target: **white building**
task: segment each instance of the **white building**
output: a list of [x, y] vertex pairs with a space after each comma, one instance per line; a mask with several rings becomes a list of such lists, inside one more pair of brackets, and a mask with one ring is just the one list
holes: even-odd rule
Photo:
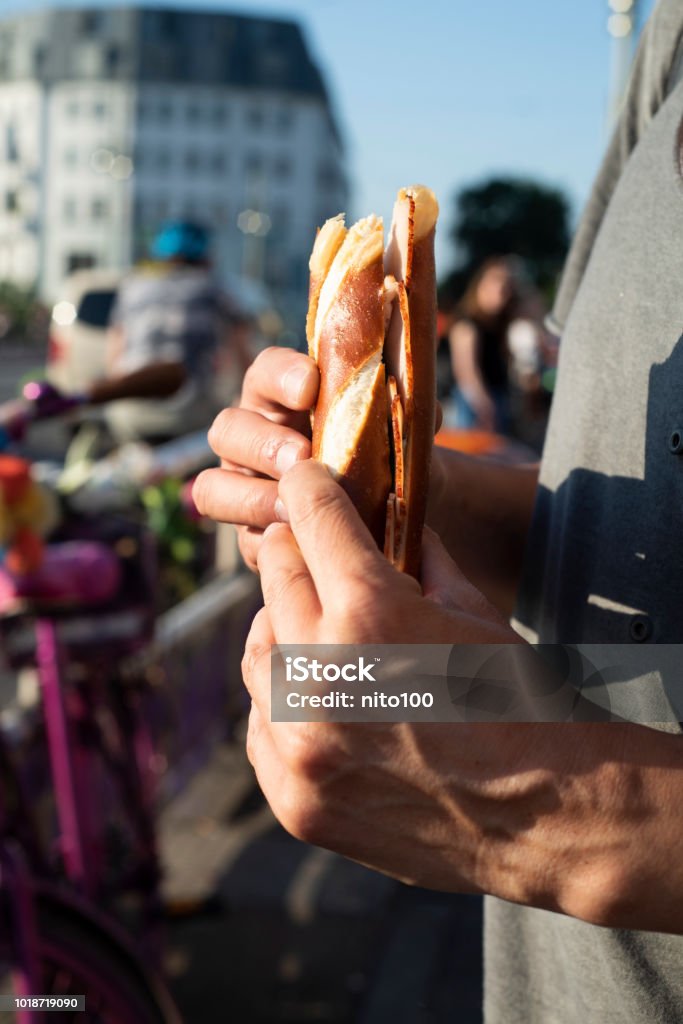
[[43, 298], [54, 300], [68, 271], [87, 266], [126, 268], [143, 255], [160, 221], [170, 217], [190, 217], [213, 228], [218, 271], [263, 279], [287, 313], [298, 320], [305, 305], [307, 262], [316, 227], [327, 217], [346, 208], [348, 195], [343, 149], [324, 83], [296, 23], [236, 15], [160, 9], [46, 10], [0, 22], [0, 278], [28, 284], [36, 282]]

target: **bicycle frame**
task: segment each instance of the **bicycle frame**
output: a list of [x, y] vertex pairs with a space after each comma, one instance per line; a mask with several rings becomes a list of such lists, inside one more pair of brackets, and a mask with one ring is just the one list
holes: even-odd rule
[[87, 784], [89, 763], [83, 748], [74, 735], [74, 721], [67, 711], [65, 688], [63, 684], [62, 657], [54, 620], [41, 618], [36, 621], [37, 661], [54, 790], [60, 826], [60, 845], [67, 877], [87, 896], [92, 898], [96, 897], [101, 868], [102, 853], [96, 835], [91, 797]]

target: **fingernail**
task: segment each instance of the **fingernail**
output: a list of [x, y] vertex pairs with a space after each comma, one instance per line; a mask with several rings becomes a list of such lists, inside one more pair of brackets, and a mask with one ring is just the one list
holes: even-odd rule
[[300, 449], [298, 445], [294, 443], [288, 443], [280, 447], [276, 455], [275, 462], [278, 472], [282, 475], [295, 464], [300, 454]]
[[309, 376], [309, 369], [305, 366], [298, 366], [291, 369], [286, 375], [283, 382], [283, 388], [290, 402], [298, 405], [300, 401], [303, 388]]
[[268, 525], [264, 531], [263, 538], [265, 538], [277, 530], [280, 529], [283, 523], [279, 521], [277, 522], [273, 522]]
[[278, 522], [288, 524], [290, 521], [287, 509], [284, 503], [280, 497], [277, 497], [274, 504], [274, 512]]

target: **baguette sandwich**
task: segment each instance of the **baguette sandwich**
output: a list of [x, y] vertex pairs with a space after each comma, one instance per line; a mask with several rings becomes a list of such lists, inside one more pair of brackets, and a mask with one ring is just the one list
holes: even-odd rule
[[436, 298], [434, 242], [438, 205], [432, 192], [421, 185], [399, 191], [386, 250], [381, 218], [371, 215], [346, 228], [342, 214], [327, 221], [318, 232], [310, 260], [310, 286], [307, 331], [309, 354], [320, 368], [320, 391], [313, 415], [312, 456], [326, 465], [350, 496], [379, 546], [398, 570], [418, 576], [435, 419]]

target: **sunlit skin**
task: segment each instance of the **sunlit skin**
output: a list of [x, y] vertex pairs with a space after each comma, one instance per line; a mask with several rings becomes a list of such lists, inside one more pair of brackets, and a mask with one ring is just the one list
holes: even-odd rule
[[493, 318], [502, 313], [513, 295], [514, 287], [514, 279], [508, 264], [502, 263], [490, 265], [484, 273], [478, 285], [476, 294], [477, 302], [482, 313]]
[[499, 596], [515, 591], [514, 563], [502, 557], [500, 527], [504, 522], [504, 546], [522, 548], [533, 504], [534, 467], [491, 467], [462, 458], [436, 459], [430, 515], [446, 542], [426, 531], [421, 581], [399, 575], [380, 554], [344, 492], [321, 466], [308, 460], [309, 442], [303, 434], [317, 390], [317, 369], [306, 356], [272, 349], [259, 357], [246, 376], [241, 408], [221, 414], [211, 431], [211, 442], [223, 465], [198, 477], [194, 497], [202, 513], [240, 524], [240, 545], [247, 560], [261, 575], [265, 607], [255, 618], [246, 647], [242, 671], [252, 702], [247, 749], [259, 781], [277, 817], [292, 834], [412, 883], [443, 890], [487, 893], [608, 926], [683, 933], [683, 867], [678, 855], [683, 837], [679, 808], [683, 787], [679, 737], [632, 724], [457, 725], [276, 723], [270, 722], [270, 648], [273, 643], [521, 643], [505, 619], [452, 558], [467, 536], [472, 574], [493, 583], [496, 550], [501, 552]]

